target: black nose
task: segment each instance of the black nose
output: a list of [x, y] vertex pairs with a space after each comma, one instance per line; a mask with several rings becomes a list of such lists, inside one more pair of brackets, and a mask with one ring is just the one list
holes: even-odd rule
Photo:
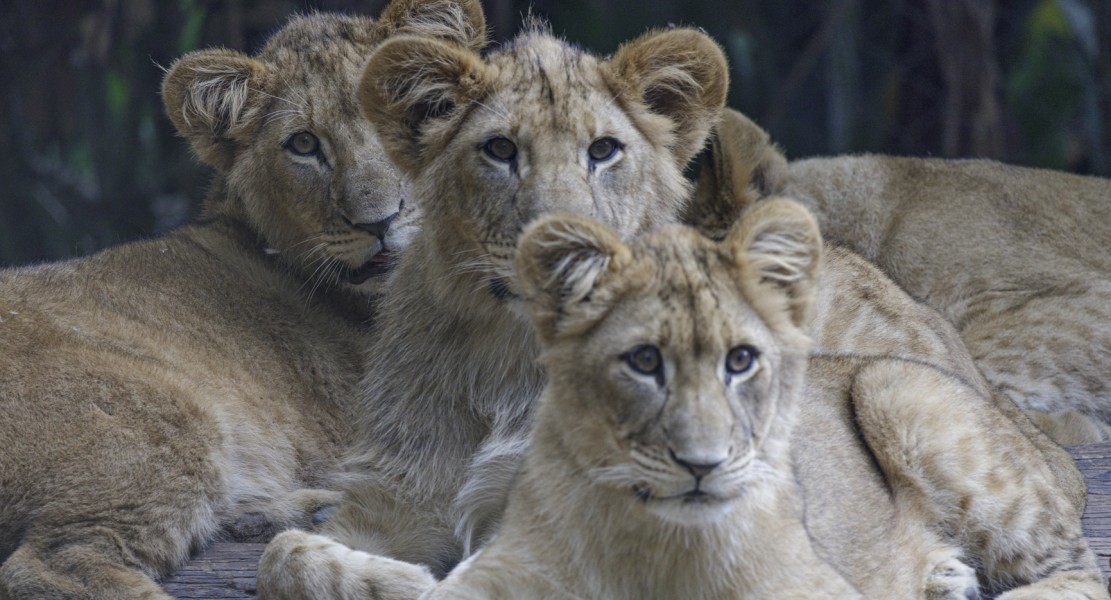
[[379, 239], [383, 239], [391, 224], [398, 216], [400, 212], [396, 212], [385, 219], [371, 223], [353, 223], [354, 227], [367, 231]]
[[680, 458], [672, 451], [672, 456], [675, 462], [687, 469], [692, 475], [698, 479], [702, 478], [709, 474], [724, 462], [724, 459], [713, 463], [701, 463], [691, 462]]

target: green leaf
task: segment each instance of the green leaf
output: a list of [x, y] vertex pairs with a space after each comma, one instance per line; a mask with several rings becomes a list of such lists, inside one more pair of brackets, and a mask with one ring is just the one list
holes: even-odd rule
[[107, 108], [111, 116], [118, 120], [125, 116], [128, 110], [131, 86], [127, 78], [123, 76], [120, 72], [114, 69], [109, 69], [106, 74], [105, 81], [105, 100]]
[[183, 54], [196, 49], [200, 45], [206, 13], [205, 8], [194, 0], [180, 0], [179, 6], [184, 16], [184, 20], [179, 39], [179, 52]]

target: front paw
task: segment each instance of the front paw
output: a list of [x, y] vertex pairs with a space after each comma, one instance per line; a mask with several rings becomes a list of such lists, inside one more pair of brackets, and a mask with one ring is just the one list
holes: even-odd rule
[[963, 562], [956, 556], [950, 556], [936, 563], [927, 577], [925, 592], [925, 597], [929, 600], [979, 600], [980, 596], [978, 580], [974, 569]]
[[300, 489], [289, 494], [287, 501], [293, 505], [296, 516], [293, 526], [308, 530], [319, 531], [320, 526], [327, 522], [338, 512], [338, 508], [343, 496], [341, 492], [319, 489]]
[[330, 598], [340, 600], [415, 600], [436, 585], [436, 580], [426, 567], [354, 550], [325, 536], [296, 530], [280, 533], [268, 546], [259, 562], [258, 579], [259, 597], [265, 600], [307, 600], [317, 598]]

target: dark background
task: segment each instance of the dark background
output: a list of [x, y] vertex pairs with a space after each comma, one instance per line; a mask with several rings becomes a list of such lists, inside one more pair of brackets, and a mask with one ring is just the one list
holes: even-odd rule
[[[489, 0], [484, 3], [496, 41], [511, 35], [527, 11], [549, 18], [555, 32], [603, 54], [649, 27], [672, 23], [701, 26], [721, 43], [730, 57], [732, 76], [730, 103], [766, 127], [791, 157], [863, 151], [928, 156], [996, 158], [1014, 163], [1111, 176], [1111, 0], [709, 0], [658, 2], [642, 0]], [[27, 263], [85, 254], [109, 244], [158, 233], [196, 216], [210, 173], [196, 163], [163, 114], [159, 92], [161, 69], [182, 53], [214, 44], [253, 52], [292, 12], [320, 9], [377, 14], [387, 0], [317, 0], [0, 0], [0, 265]]]

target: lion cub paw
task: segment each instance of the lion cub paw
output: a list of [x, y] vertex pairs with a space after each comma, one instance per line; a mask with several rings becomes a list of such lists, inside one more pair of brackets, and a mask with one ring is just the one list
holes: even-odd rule
[[935, 563], [926, 580], [925, 597], [929, 600], [980, 600], [979, 585], [974, 569], [963, 562], [951, 552], [945, 551], [946, 557]]
[[293, 527], [308, 530], [315, 530], [332, 518], [337, 511], [343, 496], [341, 492], [331, 490], [306, 488], [293, 491], [285, 499], [293, 508]]

